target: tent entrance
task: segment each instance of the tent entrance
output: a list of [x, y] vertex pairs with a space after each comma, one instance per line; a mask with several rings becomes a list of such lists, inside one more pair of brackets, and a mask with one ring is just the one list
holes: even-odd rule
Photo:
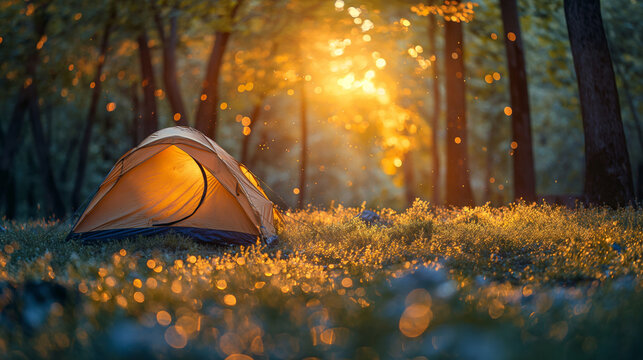
[[[168, 222], [160, 223], [153, 224], [153, 226], [170, 226], [178, 223], [185, 220], [194, 215], [201, 206], [206, 197], [208, 189], [208, 182], [207, 178], [206, 171], [200, 163], [196, 159], [192, 158], [192, 159], [198, 166], [201, 172], [203, 181], [203, 191], [200, 200], [198, 204], [190, 214], [180, 219]], [[185, 154], [188, 155], [190, 154]]]

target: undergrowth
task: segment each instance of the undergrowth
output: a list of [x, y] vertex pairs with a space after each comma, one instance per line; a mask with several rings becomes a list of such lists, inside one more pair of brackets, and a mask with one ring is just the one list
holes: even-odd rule
[[501, 209], [487, 206], [457, 209], [431, 208], [427, 202], [418, 201], [402, 214], [388, 209], [378, 211], [381, 220], [369, 225], [357, 217], [361, 209], [338, 206], [328, 210], [310, 209], [286, 213], [287, 226], [280, 232], [278, 245], [243, 248], [200, 243], [174, 235], [89, 244], [65, 240], [69, 226], [46, 222], [3, 222], [7, 231], [0, 234], [0, 358], [164, 358], [197, 357], [241, 359], [258, 358], [446, 358], [457, 357], [483, 359], [532, 358], [634, 357], [643, 350], [639, 340], [643, 313], [642, 282], [643, 212], [633, 209], [579, 208], [574, 210], [546, 205], [515, 204]]

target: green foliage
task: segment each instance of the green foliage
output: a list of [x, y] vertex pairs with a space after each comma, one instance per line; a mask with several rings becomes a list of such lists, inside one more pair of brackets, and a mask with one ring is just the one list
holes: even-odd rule
[[[110, 40], [96, 126], [90, 148], [84, 197], [92, 193], [118, 157], [138, 142], [133, 131], [140, 94], [140, 78], [136, 38], [144, 28], [148, 32], [158, 86], [161, 91], [162, 45], [155, 27], [155, 13], [164, 21], [171, 15], [178, 19], [177, 74], [188, 113], [195, 114], [215, 31], [233, 31], [222, 69], [221, 99], [228, 107], [220, 112], [219, 143], [237, 157], [243, 137], [237, 115], [249, 116], [259, 99], [265, 106], [251, 137], [252, 169], [283, 197], [282, 206], [294, 205], [299, 153], [297, 80], [312, 75], [307, 84], [310, 130], [309, 203], [325, 207], [335, 199], [354, 206], [367, 199], [369, 205], [403, 208], [403, 172], [392, 165], [395, 159], [402, 160], [405, 151], [412, 151], [416, 193], [425, 199], [431, 195], [431, 152], [436, 150], [430, 135], [435, 130], [441, 136], [437, 149], [442, 154], [443, 129], [433, 129], [427, 124], [433, 107], [431, 89], [433, 69], [429, 59], [435, 54], [438, 80], [442, 80], [442, 33], [437, 34], [438, 49], [428, 48], [427, 17], [410, 10], [419, 3], [413, 1], [315, 2], [297, 0], [243, 1], [234, 19], [227, 16], [237, 0], [210, 2], [191, 0], [122, 2], [107, 0], [90, 2], [74, 1], [5, 1], [0, 4], [0, 109], [5, 116], [0, 119], [0, 138], [4, 137], [19, 90], [27, 80], [25, 62], [35, 43], [43, 40], [37, 72], [39, 101], [55, 174], [64, 199], [69, 200], [77, 155], [77, 146], [88, 110], [100, 38], [112, 7], [116, 8], [116, 25]], [[539, 194], [581, 193], [583, 173], [583, 140], [576, 86], [561, 1], [520, 0], [520, 11], [528, 74], [538, 189]], [[509, 119], [502, 113], [509, 100], [502, 27], [497, 0], [484, 0], [474, 7], [475, 18], [465, 25], [465, 53], [472, 185], [478, 202], [505, 203], [512, 195]], [[640, 127], [635, 116], [641, 109], [640, 54], [639, 5], [627, 0], [603, 2], [603, 15], [616, 71], [629, 149], [636, 178], [641, 157]], [[37, 169], [29, 125], [16, 135], [24, 139], [12, 168], [19, 219], [49, 216], [43, 182], [33, 176]], [[381, 104], [353, 89], [334, 94], [336, 80], [351, 73], [360, 81], [368, 70], [374, 70], [373, 85], [385, 89], [389, 102]], [[34, 7], [49, 3], [42, 13], [49, 18], [45, 39], [34, 39]], [[171, 126], [174, 122], [164, 91], [157, 92], [160, 127]], [[381, 70], [373, 65], [375, 51], [387, 61]], [[330, 43], [343, 43], [343, 55], [333, 55]], [[502, 77], [489, 85], [483, 77], [497, 71]], [[403, 115], [403, 126], [390, 126], [397, 115]], [[371, 21], [373, 27], [364, 31], [358, 22]], [[239, 93], [239, 85], [253, 84], [253, 88]], [[408, 51], [419, 46], [424, 52], [412, 55]], [[105, 105], [114, 102], [115, 110], [108, 112]]]
[[530, 358], [635, 358], [642, 348], [638, 339], [643, 318], [642, 303], [643, 213], [635, 209], [569, 208], [516, 204], [502, 208], [433, 209], [425, 202], [418, 201], [402, 214], [389, 209], [380, 211], [381, 222], [370, 226], [355, 218], [362, 209], [337, 206], [328, 211], [311, 209], [287, 214], [287, 227], [281, 232], [279, 245], [270, 249], [259, 245], [248, 248], [222, 247], [173, 236], [142, 238], [86, 245], [64, 239], [69, 229], [51, 222], [3, 223], [8, 231], [0, 233], [0, 355], [4, 358], [124, 358], [192, 358], [196, 356], [241, 359], [270, 357], [292, 358], [341, 356], [347, 358], [410, 358], [420, 355], [441, 358], [455, 357], [491, 359]]

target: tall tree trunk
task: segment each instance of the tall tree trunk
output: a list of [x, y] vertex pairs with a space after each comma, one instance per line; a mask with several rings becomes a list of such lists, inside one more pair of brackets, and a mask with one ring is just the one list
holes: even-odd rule
[[432, 80], [433, 109], [431, 118], [432, 136], [432, 164], [433, 168], [432, 173], [432, 204], [437, 206], [440, 202], [440, 180], [441, 176], [440, 161], [440, 156], [438, 144], [439, 140], [438, 132], [441, 108], [441, 102], [440, 85], [438, 75], [438, 65], [437, 58], [438, 54], [437, 45], [437, 35], [438, 29], [436, 16], [429, 15], [428, 19], [429, 23], [428, 33], [429, 41], [429, 51], [437, 57], [431, 64]]
[[[49, 151], [46, 140], [42, 122], [38, 95], [37, 68], [40, 62], [39, 49], [35, 47], [26, 64], [27, 69], [26, 73], [31, 80], [30, 86], [26, 87], [28, 102], [28, 116], [31, 127], [34, 146], [38, 162], [38, 168], [41, 173], [41, 178], [45, 186], [45, 192], [48, 203], [48, 208], [52, 210], [54, 217], [61, 219], [65, 213], [65, 208], [52, 171]], [[39, 42], [46, 33], [46, 29], [49, 18], [45, 11], [49, 3], [38, 6], [34, 14], [32, 15], [33, 19], [35, 40], [36, 38]]]
[[404, 182], [405, 186], [405, 195], [407, 206], [411, 206], [417, 197], [415, 189], [415, 181], [413, 161], [412, 157], [412, 153], [409, 149], [404, 155], [403, 162], [402, 162]]
[[622, 81], [623, 88], [627, 102], [629, 108], [633, 118], [635, 127], [637, 134], [640, 150], [643, 154], [643, 131], [641, 127], [641, 123], [637, 111], [629, 86], [629, 81], [624, 77], [622, 69], [620, 70], [620, 66], [615, 66], [619, 75]]
[[217, 32], [215, 35], [215, 43], [208, 63], [206, 77], [203, 83], [201, 99], [197, 111], [195, 125], [196, 129], [201, 131], [211, 138], [215, 140], [218, 117], [219, 91], [219, 83], [220, 71], [226, 47], [231, 34], [228, 32]]
[[151, 53], [148, 44], [148, 38], [144, 30], [137, 40], [139, 47], [139, 54], [141, 69], [141, 73], [143, 93], [142, 125], [143, 133], [143, 137], [147, 137], [158, 129], [158, 119], [156, 99], [155, 95], [156, 85], [153, 66], [151, 59]]
[[635, 201], [630, 163], [620, 111], [619, 102], [611, 59], [601, 17], [599, 0], [565, 0], [564, 4], [567, 26], [578, 84], [585, 139], [585, 192], [588, 202], [596, 204], [606, 204], [614, 207], [631, 203]]
[[176, 125], [181, 126], [189, 126], [188, 117], [181, 94], [177, 73], [176, 56], [176, 49], [178, 41], [177, 20], [176, 14], [170, 14], [169, 23], [169, 32], [166, 36], [164, 25], [159, 13], [155, 10], [155, 21], [158, 33], [162, 41], [163, 45], [162, 49], [163, 55], [163, 79], [167, 96]]
[[29, 103], [28, 110], [34, 145], [38, 162], [38, 167], [41, 173], [41, 177], [44, 183], [46, 196], [48, 200], [48, 206], [53, 212], [54, 218], [62, 219], [65, 214], [65, 207], [54, 177], [52, 169], [50, 156], [47, 145], [42, 124], [41, 115], [38, 101], [37, 84], [35, 76], [35, 65], [33, 66], [28, 66], [32, 69], [29, 72], [33, 80], [33, 85], [30, 89], [29, 94]]
[[[215, 39], [208, 63], [205, 78], [202, 85], [201, 100], [197, 109], [195, 125], [196, 129], [204, 133], [210, 138], [215, 139], [218, 118], [219, 96], [219, 85], [220, 71], [228, 41], [231, 35], [231, 31], [215, 31]], [[237, 0], [229, 15], [230, 21], [233, 21], [237, 11], [243, 0]]]
[[465, 71], [463, 57], [463, 30], [461, 22], [445, 21], [446, 96], [447, 100], [447, 134], [446, 138], [447, 146], [447, 161], [446, 204], [457, 206], [473, 205], [473, 198], [470, 183], [470, 171], [468, 163], [467, 149], [468, 145], [467, 136], [465, 87]]
[[255, 126], [260, 116], [263, 103], [263, 97], [255, 104], [251, 113], [251, 122], [249, 126], [251, 131], [248, 135], [244, 136], [242, 141], [241, 160], [241, 164], [246, 164], [249, 159], [249, 152], [250, 138], [256, 128]]
[[80, 198], [82, 191], [86, 170], [87, 161], [91, 139], [101, 92], [101, 77], [106, 58], [109, 45], [109, 39], [116, 10], [112, 9], [104, 27], [101, 41], [95, 75], [93, 79], [94, 86], [91, 97], [90, 105], [86, 119], [79, 150], [77, 167], [75, 179], [71, 197], [71, 203], [72, 209], [76, 209], [80, 204]]
[[11, 175], [14, 161], [19, 148], [22, 144], [23, 140], [22, 131], [24, 116], [27, 109], [28, 101], [28, 88], [34, 85], [32, 83], [25, 87], [21, 87], [12, 111], [11, 118], [7, 132], [3, 138], [0, 155], [0, 204], [4, 202], [5, 196], [8, 196], [8, 192], [7, 183]]
[[299, 176], [300, 174], [299, 183], [299, 193], [297, 203], [297, 208], [302, 209], [305, 205], [307, 183], [306, 178], [308, 155], [308, 136], [307, 103], [305, 80], [301, 79], [300, 82], [300, 110], [301, 132], [301, 147]]
[[536, 193], [534, 164], [528, 89], [523, 46], [521, 35], [520, 24], [516, 0], [500, 0], [501, 11], [505, 37], [505, 43], [510, 83], [511, 104], [512, 112], [511, 118], [512, 122], [512, 141], [518, 145], [513, 151], [513, 168], [514, 198], [532, 202], [536, 200]]

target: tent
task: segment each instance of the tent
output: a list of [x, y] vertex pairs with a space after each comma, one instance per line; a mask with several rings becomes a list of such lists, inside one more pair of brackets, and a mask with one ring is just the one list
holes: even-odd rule
[[159, 131], [149, 136], [119, 159], [100, 186], [72, 229], [69, 238], [88, 240], [115, 239], [143, 235], [157, 235], [172, 232], [208, 242], [247, 245], [254, 244], [259, 239], [269, 242], [276, 236], [276, 227], [281, 223], [282, 219], [274, 204], [267, 196], [254, 175], [212, 140], [197, 130], [185, 127], [171, 127]]

